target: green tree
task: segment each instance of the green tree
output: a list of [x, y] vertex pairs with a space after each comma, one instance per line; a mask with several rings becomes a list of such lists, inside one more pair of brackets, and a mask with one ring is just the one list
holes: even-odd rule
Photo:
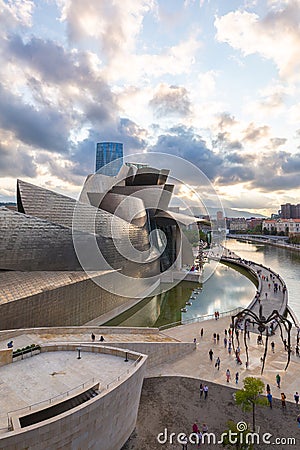
[[261, 395], [264, 390], [264, 383], [259, 378], [251, 377], [247, 377], [243, 380], [244, 388], [236, 392], [236, 396], [235, 397], [237, 405], [241, 406], [244, 411], [252, 411], [253, 431], [255, 431], [255, 409], [256, 405], [260, 405], [267, 406], [268, 403], [266, 398], [262, 398]]
[[300, 244], [300, 236], [291, 236], [289, 239], [289, 243], [294, 244]]
[[259, 224], [255, 226], [253, 232], [254, 230], [254, 233], [260, 234], [262, 231], [262, 224]]
[[[230, 420], [227, 423], [228, 427], [229, 428], [223, 432], [225, 433], [222, 433], [222, 446], [231, 449], [229, 448], [234, 448], [237, 450], [252, 450], [253, 448], [253, 444], [251, 443], [247, 443], [247, 436], [250, 432], [249, 428], [241, 432], [237, 427], [237, 425], [234, 421]], [[230, 439], [230, 434], [234, 432], [234, 437], [237, 437], [237, 442], [233, 443], [234, 439]]]

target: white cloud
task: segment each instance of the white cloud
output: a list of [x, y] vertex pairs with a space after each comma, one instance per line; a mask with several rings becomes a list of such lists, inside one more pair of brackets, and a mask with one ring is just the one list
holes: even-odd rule
[[183, 40], [173, 46], [163, 49], [159, 53], [153, 54], [149, 54], [122, 53], [119, 57], [114, 59], [103, 72], [105, 78], [111, 81], [115, 81], [122, 80], [122, 82], [135, 83], [140, 86], [144, 86], [148, 84], [151, 77], [157, 78], [167, 74], [170, 75], [178, 75], [190, 73], [191, 67], [195, 62], [197, 51], [202, 45], [193, 32], [191, 37]]
[[61, 20], [67, 22], [69, 40], [73, 43], [77, 43], [88, 38], [92, 38], [97, 41], [101, 49], [109, 60], [116, 58], [122, 53], [134, 50], [135, 46], [135, 39], [142, 27], [144, 15], [150, 11], [155, 11], [156, 5], [155, 0], [121, 0], [123, 2], [107, 0], [90, 0], [86, 3], [81, 0], [57, 0], [62, 12]]
[[234, 48], [240, 50], [245, 56], [256, 53], [274, 62], [278, 68], [280, 76], [289, 80], [297, 81], [300, 68], [300, 36], [299, 32], [300, 12], [300, 2], [297, 0], [289, 0], [282, 3], [281, 9], [272, 9], [263, 19], [256, 14], [238, 10], [216, 18], [215, 23], [217, 30], [216, 38], [221, 42], [226, 42]]
[[207, 98], [215, 94], [216, 92], [216, 79], [218, 75], [218, 73], [214, 70], [209, 70], [209, 71], [201, 73], [199, 73], [198, 77], [199, 85], [198, 83], [199, 88], [197, 91], [197, 95], [201, 97], [202, 98]]
[[8, 29], [15, 26], [20, 25], [26, 27], [30, 27], [32, 24], [32, 14], [35, 6], [33, 0], [10, 0], [6, 2], [0, 0], [0, 30]]

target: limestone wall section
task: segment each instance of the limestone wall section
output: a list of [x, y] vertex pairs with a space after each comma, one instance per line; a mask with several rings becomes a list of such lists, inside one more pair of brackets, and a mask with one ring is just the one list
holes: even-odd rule
[[118, 342], [116, 343], [105, 343], [106, 346], [117, 346], [121, 348], [130, 350], [148, 355], [147, 368], [155, 367], [159, 365], [164, 363], [173, 361], [181, 357], [183, 357], [195, 350], [195, 343], [175, 342], [164, 343], [154, 342]]

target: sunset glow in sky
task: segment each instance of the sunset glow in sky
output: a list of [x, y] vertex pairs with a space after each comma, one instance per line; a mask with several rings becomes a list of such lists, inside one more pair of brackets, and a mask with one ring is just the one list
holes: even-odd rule
[[282, 202], [300, 203], [300, 0], [90, 0], [0, 0], [0, 201], [15, 200], [16, 177], [71, 196], [77, 196], [86, 175], [94, 171], [96, 142], [113, 140], [124, 143], [125, 153], [156, 151], [180, 156], [192, 162], [204, 172], [214, 185], [225, 206], [266, 214], [277, 210]]

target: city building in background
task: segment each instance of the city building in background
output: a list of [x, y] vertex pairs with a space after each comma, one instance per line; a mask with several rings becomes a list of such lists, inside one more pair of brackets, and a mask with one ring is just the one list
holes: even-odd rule
[[293, 237], [300, 235], [300, 219], [281, 219], [273, 220], [267, 219], [269, 220], [263, 220], [262, 229], [264, 234], [279, 235]]
[[[101, 142], [97, 143], [96, 152], [96, 172], [101, 169], [102, 169], [101, 173], [108, 176], [116, 176], [121, 168], [123, 161], [123, 144], [115, 142]], [[106, 167], [109, 163], [113, 163], [107, 167]]]
[[280, 217], [283, 219], [300, 219], [300, 204], [295, 205], [293, 204], [288, 203], [281, 205]]

